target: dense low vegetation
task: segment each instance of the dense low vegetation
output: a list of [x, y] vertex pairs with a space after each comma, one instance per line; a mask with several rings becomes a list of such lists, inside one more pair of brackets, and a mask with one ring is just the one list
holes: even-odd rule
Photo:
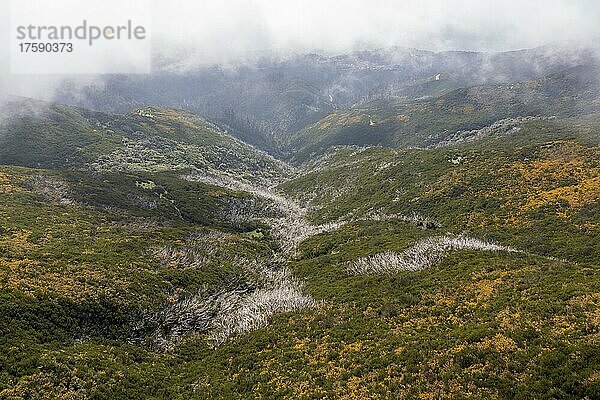
[[[118, 117], [60, 106], [34, 105], [41, 113], [31, 117], [29, 110], [0, 126], [0, 301], [0, 399], [251, 398], [412, 398], [600, 399], [600, 117], [593, 113], [516, 119], [502, 108], [486, 115], [468, 111], [464, 119], [436, 102], [426, 106], [451, 112], [433, 117], [423, 109], [409, 120], [422, 139], [427, 134], [418, 118], [431, 118], [451, 130], [421, 148], [348, 146], [336, 148], [296, 169], [230, 137], [217, 125], [186, 112], [146, 107]], [[589, 84], [577, 69], [521, 85], [537, 85], [539, 97], [566, 98], [561, 84], [581, 93]], [[362, 109], [341, 110], [319, 122], [335, 130], [359, 117], [377, 127], [376, 114], [364, 118]], [[492, 88], [451, 92], [440, 99], [474, 95]], [[340, 128], [339, 134], [354, 144], [353, 133]], [[385, 138], [389, 132], [380, 125], [372, 131]], [[366, 131], [360, 124], [352, 128], [361, 139]]]
[[599, 263], [600, 254], [598, 228], [600, 188], [598, 184], [600, 152], [596, 116], [587, 119], [542, 121], [529, 122], [518, 132], [508, 136], [432, 150], [396, 150], [384, 148], [343, 148], [313, 165], [313, 171], [284, 184], [282, 188], [291, 195], [311, 201], [318, 206], [311, 217], [319, 223], [346, 217], [367, 215], [375, 211], [390, 214], [422, 214], [439, 221], [443, 228], [491, 239], [544, 255]]

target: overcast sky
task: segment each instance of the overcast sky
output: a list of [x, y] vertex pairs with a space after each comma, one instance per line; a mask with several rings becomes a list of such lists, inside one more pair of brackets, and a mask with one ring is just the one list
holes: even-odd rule
[[[150, 30], [154, 55], [166, 55], [190, 66], [223, 62], [236, 62], [267, 53], [279, 54], [309, 52], [339, 53], [351, 50], [395, 46], [414, 47], [431, 50], [464, 50], [497, 51], [528, 48], [554, 42], [570, 40], [579, 41], [600, 38], [600, 0], [293, 0], [152, 0], [144, 3], [146, 7], [151, 7], [153, 22]], [[52, 79], [31, 77], [25, 78], [10, 77], [6, 73], [7, 67], [0, 65], [0, 92], [18, 91], [14, 87], [52, 85]], [[1, 6], [10, 0], [0, 0], [0, 17], [6, 18], [6, 9]], [[90, 7], [101, 2], [89, 2]]]
[[187, 47], [205, 54], [206, 58], [229, 58], [248, 53], [277, 50], [341, 52], [357, 48], [386, 47], [395, 45], [435, 50], [477, 50], [496, 51], [526, 48], [564, 40], [581, 40], [600, 36], [600, 1], [596, 0], [307, 0], [300, 1], [277, 0], [232, 0], [228, 1], [202, 1], [176, 2], [154, 1], [156, 43], [161, 51], [165, 52], [174, 44]]

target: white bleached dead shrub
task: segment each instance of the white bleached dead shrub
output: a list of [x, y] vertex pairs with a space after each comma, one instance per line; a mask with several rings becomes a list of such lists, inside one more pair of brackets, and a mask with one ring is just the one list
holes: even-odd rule
[[524, 117], [508, 118], [497, 121], [491, 125], [479, 129], [468, 131], [459, 131], [449, 136], [442, 141], [430, 147], [435, 148], [439, 148], [446, 147], [462, 143], [471, 142], [494, 136], [498, 137], [517, 133], [521, 130], [523, 125], [528, 122], [542, 120], [551, 118], [535, 116], [528, 116]]
[[[344, 225], [348, 221], [341, 221], [315, 226], [309, 223], [306, 217], [308, 210], [296, 202], [285, 197], [275, 192], [270, 188], [262, 187], [227, 176], [212, 176], [195, 173], [188, 175], [185, 179], [228, 188], [232, 190], [247, 192], [264, 201], [264, 207], [259, 215], [253, 215], [248, 212], [253, 207], [238, 207], [227, 210], [228, 221], [239, 223], [239, 222], [255, 220], [270, 226], [272, 235], [279, 243], [284, 254], [294, 253], [298, 245], [303, 241], [317, 234], [334, 230]], [[275, 215], [268, 217], [264, 215]]]
[[402, 271], [416, 271], [432, 267], [442, 261], [450, 251], [467, 249], [472, 250], [517, 252], [517, 250], [507, 247], [467, 237], [452, 237], [445, 236], [441, 237], [433, 237], [418, 242], [409, 248], [401, 252], [394, 252], [390, 251], [376, 254], [371, 256], [361, 258], [353, 262], [349, 269], [350, 273], [358, 275], [379, 274], [393, 274]]
[[247, 296], [231, 296], [222, 299], [221, 309], [229, 312], [220, 312], [213, 324], [214, 328], [209, 335], [209, 342], [215, 347], [225, 342], [228, 338], [252, 331], [267, 326], [269, 317], [277, 313], [296, 311], [314, 307], [316, 303], [311, 297], [302, 293], [301, 286], [287, 271], [287, 270], [271, 273], [270, 279], [271, 281], [267, 287], [261, 288], [251, 293]]
[[313, 307], [317, 304], [311, 297], [302, 293], [302, 285], [292, 277], [286, 268], [282, 266], [282, 260], [278, 259], [262, 263], [240, 259], [234, 261], [248, 271], [236, 282], [229, 283], [226, 289], [211, 294], [205, 287], [195, 295], [179, 299], [156, 312], [147, 311], [134, 328], [133, 342], [144, 341], [160, 349], [166, 350], [172, 348], [181, 338], [190, 333], [208, 333], [208, 340], [211, 346], [216, 347], [224, 342], [229, 338], [267, 326], [269, 317], [277, 313], [295, 311]]
[[248, 287], [241, 286], [236, 288], [208, 295], [202, 289], [197, 295], [184, 298], [155, 313], [147, 313], [134, 329], [133, 342], [143, 340], [147, 341], [157, 348], [165, 350], [170, 349], [184, 336], [193, 332], [205, 332], [211, 328], [216, 314], [220, 311], [218, 306], [228, 297], [236, 297], [252, 289]]
[[184, 246], [177, 247], [169, 246], [163, 246], [154, 248], [150, 251], [153, 256], [159, 260], [162, 265], [172, 268], [187, 268], [191, 267], [198, 268], [208, 262], [217, 258], [223, 259], [227, 259], [227, 253], [221, 250], [221, 244], [229, 239], [229, 235], [225, 233], [217, 231], [198, 231], [187, 239]]

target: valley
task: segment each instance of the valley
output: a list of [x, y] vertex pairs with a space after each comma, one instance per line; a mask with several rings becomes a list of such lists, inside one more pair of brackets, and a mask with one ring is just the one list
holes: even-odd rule
[[152, 77], [109, 77], [102, 88], [91, 86], [75, 101], [62, 92], [53, 103], [15, 97], [1, 107], [0, 132], [0, 399], [228, 398], [425, 398], [594, 399], [600, 395], [600, 71], [586, 50], [567, 57], [540, 47], [517, 54], [437, 53], [396, 49], [331, 57], [308, 55], [226, 74], [218, 70]]

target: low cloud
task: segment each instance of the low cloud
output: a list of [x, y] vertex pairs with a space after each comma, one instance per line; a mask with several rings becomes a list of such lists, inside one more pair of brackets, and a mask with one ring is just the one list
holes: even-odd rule
[[[182, 70], [213, 64], [238, 64], [265, 55], [284, 55], [308, 52], [332, 54], [361, 49], [397, 46], [436, 50], [460, 50], [499, 51], [529, 48], [559, 41], [588, 42], [600, 37], [600, 4], [595, 0], [508, 0], [500, 2], [492, 0], [401, 0], [314, 0], [294, 1], [268, 0], [230, 0], [215, 2], [184, 0], [169, 2], [152, 0], [147, 3], [153, 13], [153, 23], [150, 29], [155, 67]], [[5, 57], [5, 62], [0, 68], [0, 99], [10, 94], [49, 99], [65, 77], [57, 75], [46, 76], [9, 74]], [[0, 1], [0, 15], [8, 15], [5, 1]]]
[[181, 59], [186, 52], [195, 58], [194, 62], [228, 62], [266, 52], [299, 52], [316, 51], [328, 53], [337, 53], [366, 48], [398, 46], [435, 50], [456, 50], [501, 51], [534, 47], [552, 42], [569, 40], [582, 41], [600, 36], [600, 3], [593, 0], [508, 0], [500, 2], [491, 0], [458, 0], [450, 2], [445, 0], [375, 0], [367, 2], [360, 0], [309, 0], [292, 2], [276, 0], [232, 0], [221, 2], [209, 2], [185, 1], [173, 3], [153, 2], [154, 12], [155, 52]]

